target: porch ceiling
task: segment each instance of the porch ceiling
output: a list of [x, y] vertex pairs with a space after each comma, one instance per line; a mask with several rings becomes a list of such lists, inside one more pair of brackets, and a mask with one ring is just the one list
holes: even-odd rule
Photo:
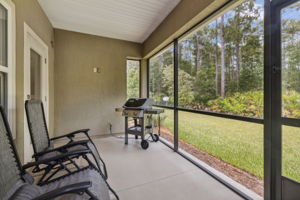
[[38, 0], [41, 6], [47, 15], [54, 28], [56, 28], [101, 36], [141, 43], [145, 41], [148, 37], [181, 0], [110, 0]]

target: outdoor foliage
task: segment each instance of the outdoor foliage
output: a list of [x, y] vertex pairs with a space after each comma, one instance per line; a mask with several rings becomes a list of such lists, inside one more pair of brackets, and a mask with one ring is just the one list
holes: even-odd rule
[[[160, 55], [150, 59], [150, 77], [149, 75], [150, 80], [149, 81], [150, 97], [154, 98], [155, 101], [159, 104], [168, 106], [172, 106], [173, 104], [174, 97], [173, 93], [174, 89], [173, 80], [174, 82], [173, 67], [173, 47], [170, 47], [170, 48], [160, 54]], [[163, 101], [164, 97], [168, 97], [168, 101]]]
[[128, 60], [127, 63], [127, 98], [138, 98], [139, 96], [139, 61]]
[[[184, 38], [180, 38], [178, 52], [179, 57], [178, 82], [178, 101], [179, 107], [258, 118], [263, 118], [263, 108], [264, 36], [264, 17], [263, 0], [246, 0], [237, 7], [202, 25]], [[194, 146], [224, 161], [253, 174], [259, 178], [263, 178], [263, 125], [252, 123], [179, 111], [179, 136], [181, 140]], [[282, 90], [282, 117], [300, 118], [300, 19], [299, 15], [300, 7], [300, 1], [282, 10], [281, 18]], [[164, 105], [173, 106], [174, 96], [173, 45], [150, 59], [150, 97], [154, 98], [158, 105]], [[300, 182], [300, 173], [299, 169], [300, 159], [299, 155], [300, 127], [282, 126], [282, 150], [283, 154], [282, 161], [282, 171], [284, 176]], [[162, 124], [173, 133], [174, 123], [174, 112], [166, 109], [166, 113], [162, 115]]]
[[219, 112], [223, 112], [237, 115], [255, 117], [263, 117], [263, 95], [261, 91], [249, 91], [251, 92], [241, 93], [236, 93], [233, 95], [229, 97], [225, 98], [221, 98], [221, 97], [215, 100], [208, 102], [209, 109], [212, 111]]
[[300, 118], [300, 93], [299, 93], [295, 91], [287, 91], [289, 92], [285, 92], [285, 94], [283, 97], [283, 111], [282, 115], [286, 117]]
[[[263, 125], [259, 124], [235, 120], [185, 112], [179, 112], [179, 135], [180, 139], [224, 161], [253, 174], [261, 179], [263, 178]], [[300, 161], [300, 151], [299, 147], [300, 139], [300, 128], [296, 127], [283, 126], [283, 155], [282, 159], [283, 175], [299, 182], [300, 182], [300, 175], [299, 171]], [[166, 110], [162, 117], [163, 119], [162, 125], [166, 127], [173, 133], [173, 111], [169, 110]]]
[[[263, 18], [263, 1], [259, 0], [246, 0], [240, 5], [197, 29], [179, 42], [178, 101], [180, 107], [233, 114], [251, 117], [263, 118], [263, 69], [264, 65], [263, 52], [264, 29]], [[282, 52], [283, 56], [282, 60], [283, 76], [282, 80], [283, 92], [283, 116], [288, 117], [300, 117], [300, 108], [300, 20], [294, 17], [287, 17], [282, 19]], [[150, 59], [150, 97], [154, 98], [157, 104], [172, 106], [174, 101], [173, 45], [156, 56]], [[292, 9], [299, 9], [300, 5], [298, 2]]]

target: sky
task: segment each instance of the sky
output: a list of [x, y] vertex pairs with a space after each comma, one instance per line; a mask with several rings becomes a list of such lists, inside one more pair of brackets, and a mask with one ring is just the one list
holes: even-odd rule
[[[300, 10], [296, 10], [295, 8], [288, 7], [290, 8], [284, 8], [282, 14], [282, 18], [285, 19], [295, 19], [300, 20]], [[256, 0], [256, 6], [257, 6], [263, 9], [264, 5], [264, 0]], [[294, 6], [296, 4], [300, 5], [300, 1], [299, 1], [295, 3], [294, 2]]]
[[300, 7], [300, 1], [299, 1], [295, 3], [291, 6], [283, 9], [282, 12], [282, 19], [293, 19], [300, 20], [300, 10], [298, 10], [294, 7], [292, 6], [294, 5], [299, 5]]

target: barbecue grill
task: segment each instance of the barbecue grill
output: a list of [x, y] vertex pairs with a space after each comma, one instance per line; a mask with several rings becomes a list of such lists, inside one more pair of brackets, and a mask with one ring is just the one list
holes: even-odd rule
[[[129, 134], [134, 135], [137, 140], [140, 135], [142, 141], [141, 142], [141, 147], [146, 150], [149, 146], [149, 142], [145, 139], [145, 134], [150, 134], [150, 136], [155, 143], [159, 140], [159, 134], [154, 134], [153, 131], [153, 120], [152, 115], [159, 115], [159, 114], [164, 112], [164, 110], [162, 109], [153, 109], [152, 106], [154, 104], [154, 100], [150, 98], [131, 98], [126, 101], [126, 102], [121, 110], [118, 111], [122, 111], [122, 114], [125, 118], [125, 142], [126, 146], [128, 143], [128, 136]], [[129, 124], [128, 126], [129, 118], [133, 119], [134, 123], [130, 127]], [[160, 121], [160, 116], [159, 119], [158, 121]], [[147, 119], [147, 123], [146, 121], [145, 119]]]

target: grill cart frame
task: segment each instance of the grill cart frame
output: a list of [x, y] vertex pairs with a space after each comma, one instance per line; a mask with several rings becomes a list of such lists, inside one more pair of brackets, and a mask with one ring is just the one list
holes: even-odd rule
[[[160, 127], [159, 127], [158, 134], [153, 133], [153, 115], [158, 115], [159, 117], [158, 116], [159, 122], [160, 120], [160, 114], [164, 112], [164, 110], [162, 109], [153, 109], [152, 106], [154, 104], [154, 100], [150, 98], [131, 98], [127, 100], [127, 101], [124, 105], [122, 110], [122, 114], [125, 118], [125, 145], [129, 144], [128, 143], [128, 135], [135, 135], [136, 140], [140, 135], [141, 139], [141, 146], [143, 149], [147, 149], [149, 147], [149, 143], [145, 137], [146, 134], [149, 134], [154, 142], [160, 141], [159, 140], [160, 131]], [[128, 121], [129, 123], [129, 118], [131, 118], [135, 121], [133, 126], [129, 126]], [[148, 124], [144, 123], [148, 118]], [[160, 122], [159, 123], [160, 126]]]

